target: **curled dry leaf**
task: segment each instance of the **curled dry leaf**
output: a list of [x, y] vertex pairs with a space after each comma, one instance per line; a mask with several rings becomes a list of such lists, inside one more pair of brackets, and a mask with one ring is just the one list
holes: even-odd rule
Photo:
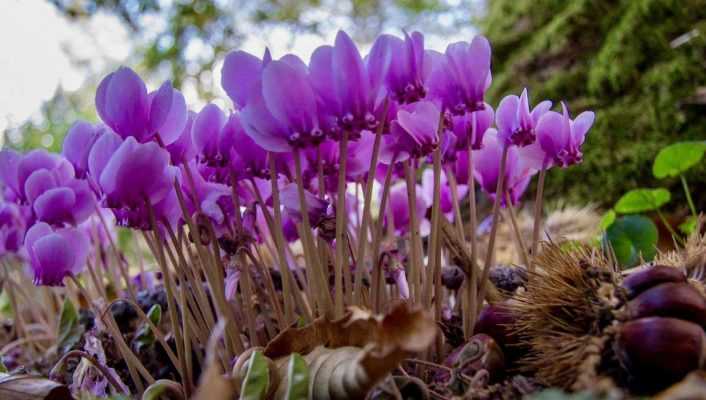
[[[318, 399], [341, 399], [364, 398], [368, 391], [409, 355], [426, 349], [433, 341], [436, 334], [436, 327], [431, 316], [420, 310], [411, 310], [402, 303], [385, 316], [374, 315], [369, 311], [354, 307], [349, 308], [344, 318], [332, 321], [321, 318], [302, 328], [292, 327], [282, 332], [269, 343], [262, 354], [274, 361], [274, 366], [269, 393], [276, 389], [274, 399], [292, 399], [288, 378], [291, 359], [301, 354], [308, 368], [308, 397]], [[234, 376], [242, 376], [241, 371], [234, 371]], [[303, 370], [300, 362], [298, 369]]]
[[74, 400], [67, 386], [48, 379], [36, 376], [26, 375], [18, 375], [0, 374], [0, 399], [7, 400]]
[[206, 367], [200, 378], [199, 384], [195, 394], [191, 398], [191, 400], [232, 400], [236, 391], [236, 386], [232, 378], [224, 375], [222, 367], [216, 353], [217, 342], [222, 339], [225, 328], [225, 320], [221, 319], [215, 326], [208, 343], [207, 350]]

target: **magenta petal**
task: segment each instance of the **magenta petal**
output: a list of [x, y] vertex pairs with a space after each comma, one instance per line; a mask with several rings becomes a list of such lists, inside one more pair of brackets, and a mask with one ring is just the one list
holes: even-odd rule
[[100, 118], [109, 126], [113, 127], [113, 123], [110, 115], [107, 110], [108, 96], [108, 88], [113, 77], [115, 73], [113, 72], [104, 77], [99, 84], [96, 91], [95, 102], [96, 109]]
[[539, 120], [543, 114], [550, 110], [552, 106], [552, 102], [548, 100], [545, 100], [536, 105], [533, 109], [531, 113], [531, 117], [534, 123], [538, 123]]
[[8, 187], [16, 193], [19, 194], [20, 190], [18, 182], [18, 167], [22, 157], [21, 155], [13, 150], [0, 150], [0, 183]]
[[105, 131], [98, 139], [90, 151], [88, 159], [88, 165], [89, 173], [97, 183], [104, 168], [116, 150], [119, 148], [123, 141], [121, 137], [111, 131]]
[[496, 111], [495, 118], [499, 135], [504, 143], [508, 143], [512, 134], [517, 127], [518, 110], [520, 105], [520, 98], [514, 95], [509, 95], [502, 99]]
[[126, 67], [122, 67], [113, 73], [105, 89], [105, 112], [109, 118], [105, 122], [117, 133], [124, 137], [131, 136], [142, 138], [148, 128], [149, 106], [147, 92], [145, 85], [141, 78], [133, 71]]
[[183, 94], [177, 90], [173, 90], [171, 106], [164, 122], [158, 130], [163, 143], [168, 145], [176, 141], [180, 136], [186, 125], [189, 113]]
[[34, 257], [34, 243], [42, 237], [52, 233], [52, 228], [47, 223], [41, 222], [37, 222], [28, 229], [25, 235], [24, 244], [31, 261]]
[[234, 103], [241, 107], [245, 106], [252, 89], [256, 83], [260, 80], [263, 62], [255, 56], [243, 51], [237, 51], [229, 53], [226, 57], [222, 69], [221, 84], [223, 88]]
[[316, 105], [314, 93], [306, 75], [300, 70], [282, 61], [273, 61], [264, 69], [262, 85], [264, 99], [268, 109], [279, 122], [289, 126], [291, 130], [301, 135], [308, 135], [316, 126]]
[[63, 143], [62, 154], [68, 161], [72, 163], [78, 175], [83, 176], [88, 169], [88, 159], [89, 153], [98, 136], [98, 131], [92, 124], [82, 121], [78, 121], [70, 128], [65, 137]]
[[75, 258], [65, 240], [62, 236], [53, 233], [40, 238], [33, 245], [34, 256], [35, 254], [33, 266], [35, 278], [35, 284], [54, 286], [61, 285], [64, 277], [70, 274], [74, 266]]
[[240, 114], [241, 123], [246, 132], [253, 140], [256, 143], [267, 151], [278, 152], [290, 152], [292, 148], [287, 139], [287, 132], [285, 127], [274, 118], [268, 110], [261, 94], [256, 90], [253, 96]]
[[51, 189], [43, 193], [34, 201], [33, 208], [37, 216], [38, 220], [53, 224], [59, 224], [63, 222], [72, 222], [72, 210], [76, 202], [76, 196], [73, 190], [65, 187]]
[[339, 31], [336, 36], [333, 54], [333, 72], [335, 89], [342, 106], [342, 112], [347, 113], [351, 113], [356, 116], [363, 116], [367, 110], [368, 94], [369, 90], [368, 83], [368, 78], [363, 61], [357, 48], [350, 37], [344, 31]]
[[564, 129], [564, 118], [561, 114], [551, 111], [546, 113], [540, 118], [536, 128], [537, 135], [537, 139], [542, 149], [550, 160], [558, 154], [557, 153], [568, 146], [569, 134], [571, 133]]
[[40, 196], [43, 193], [58, 186], [58, 183], [51, 171], [43, 168], [32, 173], [26, 181], [24, 188], [25, 195], [30, 203], [34, 202], [36, 198]]
[[220, 132], [226, 122], [226, 117], [219, 107], [214, 104], [209, 103], [197, 114], [192, 125], [192, 141], [197, 152], [207, 157], [215, 157], [218, 153], [218, 148]]
[[595, 119], [595, 114], [590, 111], [585, 111], [578, 116], [573, 122], [572, 130], [573, 135], [574, 145], [578, 146], [584, 143], [586, 134], [593, 124]]
[[37, 170], [42, 169], [53, 170], [59, 163], [59, 158], [57, 155], [50, 153], [43, 149], [36, 149], [24, 155], [18, 164], [18, 187], [24, 188], [25, 182], [31, 174]]
[[149, 96], [150, 100], [149, 133], [152, 134], [158, 132], [166, 120], [172, 105], [173, 89], [170, 81], [165, 81], [157, 91], [152, 93]]
[[84, 221], [95, 211], [96, 201], [95, 197], [87, 181], [75, 179], [67, 186], [74, 192], [76, 199], [72, 212], [75, 223], [79, 223]]

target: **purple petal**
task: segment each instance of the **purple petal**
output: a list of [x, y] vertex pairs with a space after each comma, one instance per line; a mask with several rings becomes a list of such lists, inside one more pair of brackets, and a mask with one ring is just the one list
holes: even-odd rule
[[316, 105], [315, 96], [307, 77], [303, 72], [282, 61], [272, 61], [265, 69], [263, 73], [263, 95], [268, 109], [277, 120], [286, 125], [290, 126], [293, 131], [300, 134], [309, 134], [316, 126]]
[[26, 154], [18, 164], [17, 171], [18, 169], [18, 187], [24, 188], [25, 182], [31, 174], [38, 170], [42, 169], [53, 170], [59, 163], [59, 158], [57, 155], [50, 153], [43, 149], [37, 149]]
[[0, 151], [0, 183], [9, 188], [17, 194], [20, 195], [20, 187], [18, 181], [18, 169], [22, 156], [13, 150], [8, 149]]
[[546, 113], [540, 118], [536, 128], [537, 138], [542, 150], [546, 153], [547, 158], [552, 159], [558, 154], [558, 152], [567, 147], [570, 133], [564, 129], [564, 118], [561, 114], [551, 111]]
[[357, 48], [350, 37], [344, 31], [339, 31], [336, 36], [333, 54], [333, 67], [334, 83], [337, 96], [342, 106], [342, 112], [347, 113], [351, 113], [355, 116], [363, 116], [367, 110], [368, 95], [369, 89], [368, 84], [368, 80], [363, 61]]
[[578, 116], [573, 122], [572, 130], [573, 136], [574, 144], [578, 146], [584, 143], [586, 134], [593, 124], [595, 119], [595, 114], [590, 111], [585, 111]]
[[263, 62], [255, 56], [242, 51], [236, 51], [230, 53], [226, 56], [222, 70], [221, 84], [225, 91], [235, 104], [242, 108], [247, 104], [247, 101], [254, 86], [260, 79], [263, 66]]
[[105, 122], [117, 133], [124, 137], [133, 136], [140, 138], [144, 136], [147, 129], [149, 106], [146, 87], [141, 78], [133, 71], [126, 67], [120, 67], [112, 76], [107, 84], [104, 95], [105, 103], [104, 110], [108, 117]]
[[106, 131], [99, 137], [89, 153], [88, 164], [89, 173], [97, 183], [104, 168], [110, 159], [110, 158], [120, 146], [123, 141], [121, 137], [111, 131]]
[[548, 100], [546, 100], [539, 103], [539, 104], [535, 106], [531, 113], [531, 118], [536, 125], [543, 114], [550, 110], [552, 106], [552, 102]]
[[65, 222], [72, 222], [72, 210], [76, 202], [76, 196], [73, 190], [64, 187], [47, 190], [34, 200], [33, 208], [37, 216], [38, 220], [53, 224], [59, 224]]
[[502, 99], [497, 109], [495, 117], [498, 131], [500, 137], [503, 142], [508, 143], [510, 142], [510, 138], [512, 134], [518, 126], [518, 110], [520, 106], [520, 99], [514, 95], [509, 95]]
[[223, 112], [215, 104], [209, 103], [197, 114], [193, 122], [192, 129], [192, 140], [196, 152], [201, 154], [208, 158], [215, 157], [218, 153], [219, 138], [221, 130], [225, 124], [226, 118]]
[[157, 133], [166, 120], [172, 105], [173, 89], [170, 81], [165, 81], [156, 92], [150, 93], [149, 97], [150, 101], [149, 128], [149, 133]]
[[254, 95], [240, 113], [241, 122], [247, 134], [259, 145], [268, 151], [277, 152], [290, 152], [292, 148], [287, 140], [287, 132], [285, 127], [275, 119], [269, 111], [259, 90], [254, 90]]
[[88, 157], [91, 149], [98, 137], [98, 131], [92, 124], [82, 121], [78, 121], [68, 131], [63, 143], [62, 154], [66, 159], [72, 163], [76, 171], [77, 175], [82, 176], [88, 171]]
[[24, 191], [26, 197], [30, 203], [34, 202], [36, 198], [40, 196], [43, 193], [58, 186], [58, 183], [54, 175], [50, 170], [44, 169], [39, 169], [32, 173], [25, 182]]

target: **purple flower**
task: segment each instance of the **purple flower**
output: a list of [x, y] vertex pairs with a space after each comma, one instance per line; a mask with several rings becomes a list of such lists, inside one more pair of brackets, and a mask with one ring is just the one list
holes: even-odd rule
[[182, 132], [179, 136], [176, 141], [166, 146], [167, 151], [169, 152], [172, 165], [177, 165], [189, 162], [197, 155], [192, 140], [192, 127], [196, 114], [190, 111], [189, 111], [186, 123]]
[[456, 116], [452, 116], [451, 125], [451, 129], [457, 138], [456, 147], [459, 150], [466, 150], [471, 145], [473, 150], [480, 150], [485, 132], [491, 127], [494, 117], [494, 113], [493, 109], [490, 105], [486, 104], [482, 110]]
[[428, 56], [432, 59], [432, 70], [429, 79], [430, 96], [441, 101], [444, 109], [457, 115], [484, 109], [484, 95], [492, 80], [490, 69], [491, 53], [490, 44], [484, 36], [475, 36], [471, 42], [458, 42], [449, 45], [444, 54], [429, 52]]
[[235, 104], [241, 108], [246, 106], [249, 98], [253, 92], [257, 91], [264, 67], [271, 61], [270, 51], [266, 49], [265, 53], [262, 60], [244, 51], [233, 51], [226, 56], [222, 70], [221, 84], [223, 88]]
[[570, 117], [566, 105], [562, 101], [562, 115], [556, 112], [550, 111], [546, 113], [540, 118], [536, 128], [538, 141], [544, 153], [543, 167], [547, 167], [553, 165], [564, 167], [580, 163], [582, 160], [581, 146], [585, 139], [586, 134], [593, 124], [595, 117], [594, 113], [589, 111], [583, 112], [574, 121]]
[[62, 154], [73, 166], [77, 177], [81, 178], [85, 177], [88, 171], [88, 158], [91, 148], [102, 132], [105, 127], [101, 125], [95, 125], [82, 121], [78, 121], [72, 125], [65, 137], [63, 143]]
[[[407, 188], [405, 182], [399, 182], [392, 185], [390, 189], [387, 211], [385, 215], [385, 223], [390, 223], [390, 216], [396, 233], [401, 236], [407, 234], [410, 230], [410, 213]], [[425, 218], [426, 212], [430, 205], [423, 193], [423, 189], [420, 185], [416, 185], [415, 191], [416, 197], [416, 206], [415, 211], [420, 230], [420, 235], [425, 236], [430, 233], [430, 222]]]
[[25, 191], [27, 198], [30, 203], [38, 220], [54, 225], [61, 225], [65, 223], [74, 224], [80, 223], [89, 217], [95, 209], [95, 198], [87, 181], [63, 177], [54, 170], [40, 169], [30, 175], [25, 184]]
[[[495, 199], [500, 166], [503, 151], [505, 145], [500, 141], [499, 136], [495, 130], [491, 129], [486, 134], [482, 149], [474, 153], [474, 176], [478, 182], [481, 188], [491, 199]], [[505, 175], [505, 187], [510, 196], [513, 205], [517, 204], [519, 199], [526, 189], [532, 176], [537, 172], [523, 155], [522, 150], [512, 145], [508, 150]], [[504, 207], [506, 203], [505, 195], [501, 199], [501, 203]]]
[[535, 142], [536, 138], [535, 128], [541, 116], [551, 108], [552, 102], [547, 100], [541, 102], [530, 111], [527, 89], [524, 89], [520, 97], [514, 95], [510, 95], [503, 98], [499, 105], [495, 116], [498, 130], [498, 137], [506, 146], [515, 145], [522, 147], [530, 145]]
[[391, 134], [392, 138], [387, 139], [383, 151], [385, 153], [382, 158], [383, 162], [389, 159], [395, 154], [408, 155], [414, 157], [422, 157], [431, 153], [439, 144], [439, 137], [438, 133], [440, 114], [439, 108], [433, 103], [429, 101], [423, 101], [404, 106], [399, 109], [396, 119], [392, 121], [391, 128]]
[[256, 177], [269, 179], [269, 172], [267, 158], [267, 151], [255, 142], [245, 131], [242, 125], [238, 114], [232, 114], [230, 124], [232, 131], [232, 140], [234, 144], [230, 150], [230, 169], [238, 179]]
[[0, 258], [7, 254], [14, 253], [18, 253], [21, 249], [24, 238], [27, 221], [29, 218], [29, 210], [25, 207], [13, 203], [0, 200]]
[[83, 232], [75, 228], [54, 229], [46, 223], [40, 222], [32, 226], [27, 232], [25, 238], [25, 245], [30, 261], [30, 267], [34, 273], [34, 285], [63, 286], [63, 279], [67, 276], [77, 275], [84, 268], [90, 244], [88, 239]]
[[223, 112], [217, 105], [209, 103], [195, 116], [191, 130], [192, 143], [200, 161], [206, 162], [207, 164], [215, 166], [223, 166], [230, 153], [230, 148], [226, 148], [228, 144], [232, 144], [230, 139], [226, 137], [232, 130], [224, 129], [228, 120]]
[[392, 99], [399, 103], [411, 103], [423, 99], [426, 95], [427, 89], [425, 84], [431, 65], [431, 60], [425, 57], [424, 44], [424, 36], [418, 32], [414, 32], [409, 36], [405, 31], [403, 40], [394, 36], [385, 34], [378, 36], [367, 58], [367, 65], [372, 82], [383, 81]]
[[[321, 199], [308, 191], [304, 191], [305, 199], [310, 225], [315, 228], [327, 217], [332, 215], [331, 206], [327, 201]], [[280, 197], [281, 203], [295, 222], [301, 221], [302, 213], [301, 204], [299, 200], [297, 185], [291, 183], [280, 189]]]
[[164, 144], [168, 144], [174, 142], [182, 131], [186, 122], [187, 116], [186, 104], [183, 95], [172, 87], [170, 82], [166, 82], [156, 91], [148, 94], [146, 86], [140, 77], [128, 67], [122, 67], [108, 75], [102, 80], [97, 89], [95, 101], [98, 114], [105, 123], [123, 138], [134, 137], [141, 143], [150, 140], [158, 132]]
[[[440, 209], [443, 214], [452, 221], [454, 217], [453, 200], [452, 191], [447, 178], [446, 173], [442, 171], [440, 178]], [[422, 172], [421, 187], [421, 191], [426, 200], [427, 204], [433, 204], [434, 188], [434, 175], [432, 169], [427, 168]], [[457, 184], [457, 195], [459, 201], [465, 197], [468, 191], [468, 186], [464, 184]]]

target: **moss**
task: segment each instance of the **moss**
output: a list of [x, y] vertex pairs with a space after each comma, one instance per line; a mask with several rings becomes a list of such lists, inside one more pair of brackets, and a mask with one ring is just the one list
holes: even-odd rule
[[[496, 104], [504, 94], [519, 92], [523, 86], [529, 87], [533, 102], [546, 98], [556, 101], [567, 99], [573, 115], [587, 109], [596, 110], [597, 120], [584, 147], [585, 163], [567, 170], [553, 170], [549, 176], [548, 197], [565, 197], [570, 201], [611, 206], [625, 191], [640, 186], [667, 185], [675, 196], [674, 206], [681, 201], [681, 189], [677, 180], [661, 182], [652, 177], [651, 167], [654, 157], [663, 146], [680, 140], [703, 139], [706, 128], [705, 107], [689, 105], [687, 100], [700, 86], [706, 86], [706, 70], [703, 59], [706, 52], [706, 2], [702, 0], [584, 0], [568, 1], [494, 0], [480, 25], [493, 45], [494, 82], [488, 100]], [[706, 167], [702, 166], [688, 175], [693, 189], [706, 186]], [[682, 45], [674, 48], [670, 45], [674, 39], [695, 29], [701, 33]], [[695, 198], [702, 208], [706, 208], [706, 191], [695, 190]]]

